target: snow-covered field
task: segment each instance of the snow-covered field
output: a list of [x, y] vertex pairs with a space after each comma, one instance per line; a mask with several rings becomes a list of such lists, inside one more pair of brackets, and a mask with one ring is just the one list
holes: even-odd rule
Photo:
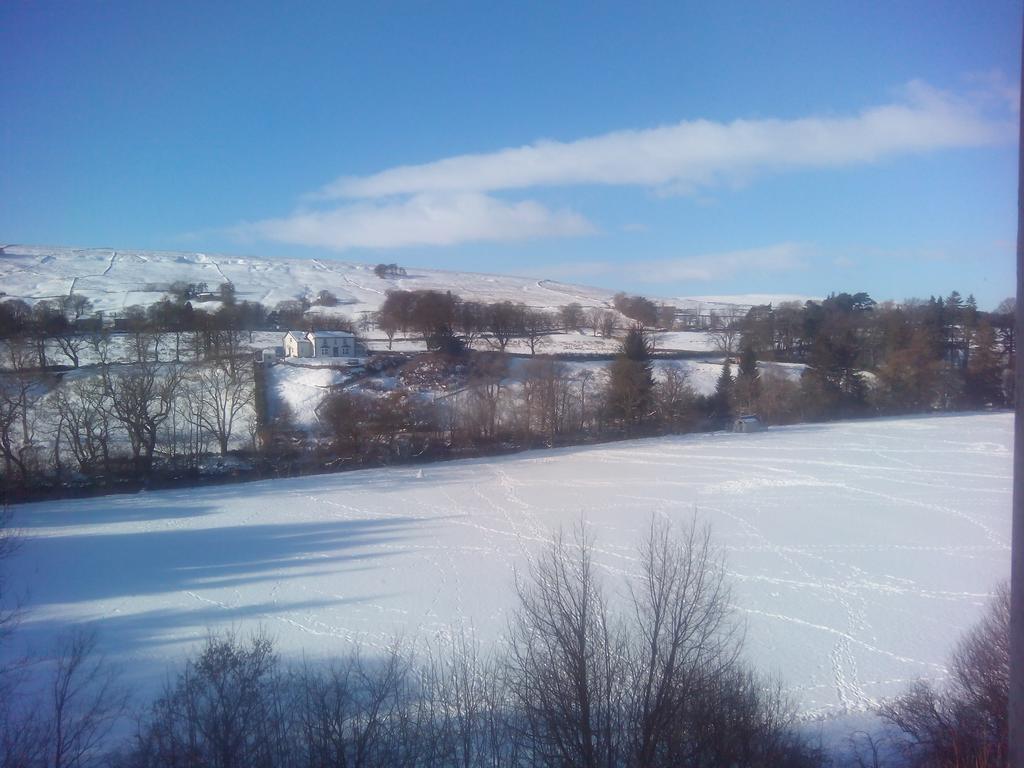
[[[223, 282], [233, 282], [239, 298], [272, 306], [283, 300], [305, 297], [312, 299], [320, 290], [327, 289], [337, 296], [340, 305], [333, 310], [354, 318], [378, 309], [389, 289], [432, 289], [452, 292], [466, 300], [491, 302], [507, 300], [550, 310], [575, 302], [585, 307], [610, 307], [615, 290], [569, 284], [547, 279], [410, 268], [407, 276], [382, 279], [373, 274], [373, 265], [344, 262], [332, 259], [276, 259], [184, 252], [21, 245], [7, 245], [0, 248], [0, 288], [6, 295], [31, 302], [64, 297], [72, 292], [90, 297], [95, 310], [114, 313], [134, 304], [146, 306], [162, 299], [172, 282], [206, 283], [212, 291]], [[679, 307], [700, 307], [733, 313], [752, 304], [802, 297], [759, 295], [751, 296], [680, 297], [667, 300]], [[198, 305], [211, 312], [219, 306], [215, 301]]]
[[235, 285], [239, 299], [257, 301], [272, 307], [280, 301], [313, 296], [323, 288], [331, 291], [339, 298], [339, 311], [351, 317], [378, 309], [388, 289], [426, 289], [449, 290], [467, 300], [488, 301], [511, 300], [538, 307], [555, 308], [576, 301], [585, 306], [607, 306], [615, 291], [571, 285], [542, 279], [410, 268], [408, 276], [382, 279], [373, 274], [373, 265], [314, 259], [268, 259], [195, 253], [23, 246], [6, 246], [0, 256], [0, 283], [7, 295], [31, 301], [66, 296], [72, 291], [90, 297], [96, 309], [113, 313], [133, 304], [149, 305], [163, 297], [172, 282], [207, 283], [211, 290], [227, 280]]
[[267, 627], [286, 656], [343, 653], [355, 642], [374, 649], [399, 632], [414, 640], [466, 626], [488, 643], [501, 637], [512, 598], [513, 574], [558, 527], [584, 520], [597, 541], [597, 561], [618, 590], [635, 570], [633, 546], [653, 515], [684, 521], [697, 513], [725, 551], [738, 614], [746, 620], [748, 650], [754, 663], [781, 676], [807, 715], [858, 709], [920, 677], [938, 678], [956, 637], [978, 617], [991, 590], [1009, 571], [1012, 414], [999, 413], [879, 420], [776, 428], [752, 436], [722, 433], [626, 442], [404, 468], [18, 506], [13, 516], [25, 539], [11, 562], [14, 593], [24, 595], [28, 612], [17, 637], [20, 645], [42, 650], [65, 628], [84, 622], [98, 630], [100, 646], [144, 692], [161, 684], [169, 668], [212, 629]]

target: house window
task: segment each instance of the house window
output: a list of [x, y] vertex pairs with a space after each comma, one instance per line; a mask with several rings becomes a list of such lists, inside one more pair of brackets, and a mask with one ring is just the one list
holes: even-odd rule
[[327, 356], [329, 347], [325, 344], [322, 349], [322, 355]]

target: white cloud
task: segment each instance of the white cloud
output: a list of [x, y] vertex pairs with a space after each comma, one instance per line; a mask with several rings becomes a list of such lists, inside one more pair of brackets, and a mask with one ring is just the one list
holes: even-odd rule
[[353, 248], [390, 248], [415, 245], [447, 245], [475, 241], [500, 241], [544, 237], [578, 236], [593, 232], [594, 228], [582, 215], [569, 211], [553, 211], [534, 201], [507, 202], [474, 191], [451, 194], [417, 194], [400, 201], [360, 202], [324, 211], [300, 211], [286, 217], [241, 224], [230, 230], [240, 239], [264, 239], [293, 244], [342, 250]]
[[980, 109], [977, 95], [961, 96], [915, 81], [901, 89], [901, 100], [867, 109], [853, 116], [742, 120], [725, 123], [698, 119], [646, 130], [625, 130], [569, 142], [541, 140], [529, 145], [482, 154], [456, 156], [420, 165], [399, 166], [364, 177], [341, 177], [312, 196], [317, 199], [370, 198], [431, 192], [488, 191], [574, 185], [632, 185], [687, 191], [703, 186], [749, 178], [753, 174], [791, 169], [830, 167], [873, 162], [890, 156], [1011, 141], [1015, 134], [1012, 119], [990, 119]]
[[[420, 165], [400, 166], [362, 177], [342, 177], [303, 199], [308, 206], [288, 216], [241, 224], [229, 230], [237, 237], [336, 249], [383, 248], [586, 235], [596, 229], [580, 212], [550, 209], [535, 200], [508, 201], [487, 193], [552, 186], [593, 185], [644, 186], [660, 194], [697, 191], [714, 185], [744, 183], [764, 173], [869, 163], [900, 155], [1013, 141], [1016, 135], [1015, 120], [1005, 113], [1005, 83], [994, 75], [974, 78], [966, 95], [958, 95], [914, 81], [903, 88], [896, 102], [870, 108], [848, 117], [815, 116], [798, 119], [763, 119], [722, 122], [695, 120], [649, 129], [620, 131], [569, 142], [547, 141], [481, 154], [455, 156]], [[765, 250], [660, 262], [661, 274], [675, 280], [708, 280], [755, 264], [764, 269], [791, 268], [792, 253]], [[994, 110], [1005, 116], [999, 119], [989, 117]]]
[[791, 271], [805, 268], [812, 249], [806, 244], [787, 242], [763, 247], [725, 252], [656, 260], [636, 261], [625, 264], [609, 261], [596, 261], [553, 265], [542, 269], [547, 276], [565, 278], [591, 278], [601, 276], [613, 276], [636, 283], [659, 284], [686, 281], [708, 281], [726, 279], [742, 272], [778, 272]]

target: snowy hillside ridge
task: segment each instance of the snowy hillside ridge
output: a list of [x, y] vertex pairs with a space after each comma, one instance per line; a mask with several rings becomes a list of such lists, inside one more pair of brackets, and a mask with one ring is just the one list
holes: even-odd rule
[[197, 648], [211, 631], [266, 628], [286, 658], [319, 658], [347, 653], [356, 645], [371, 654], [387, 647], [398, 633], [413, 642], [444, 640], [452, 630], [473, 632], [484, 644], [500, 640], [515, 594], [512, 570], [522, 569], [559, 527], [569, 529], [582, 520], [595, 540], [594, 563], [623, 589], [636, 573], [635, 546], [653, 515], [685, 524], [696, 514], [724, 552], [736, 612], [746, 621], [746, 648], [755, 667], [777, 673], [805, 716], [861, 711], [919, 678], [941, 680], [958, 629], [975, 623], [993, 589], [1009, 572], [1013, 415], [1002, 413], [863, 420], [776, 428], [753, 435], [713, 433], [528, 452], [519, 455], [211, 487], [18, 505], [11, 510], [23, 542], [9, 562], [11, 594], [28, 595], [24, 619], [7, 654], [50, 647], [57, 634], [84, 624], [97, 631], [100, 651], [122, 668], [143, 698], [157, 693], [171, 667]]
[[[163, 298], [172, 282], [207, 283], [212, 289], [224, 282], [232, 282], [239, 299], [255, 301], [271, 307], [284, 300], [315, 296], [320, 290], [329, 290], [339, 298], [338, 311], [351, 317], [378, 309], [389, 289], [431, 289], [451, 292], [466, 300], [493, 302], [506, 300], [552, 311], [573, 301], [585, 307], [610, 307], [615, 290], [568, 284], [550, 279], [414, 268], [408, 268], [408, 275], [380, 278], [374, 272], [374, 265], [323, 259], [298, 259], [246, 257], [187, 252], [7, 245], [0, 249], [0, 288], [6, 296], [31, 302], [68, 296], [71, 292], [89, 297], [95, 310], [114, 314], [131, 305], [147, 306]], [[680, 308], [714, 305], [748, 307], [749, 296], [730, 303], [729, 297], [717, 296], [697, 299], [677, 298], [664, 300]], [[758, 302], [772, 297], [759, 295]]]

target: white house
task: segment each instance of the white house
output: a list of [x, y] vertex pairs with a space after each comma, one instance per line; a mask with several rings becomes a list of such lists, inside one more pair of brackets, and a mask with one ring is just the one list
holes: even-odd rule
[[286, 357], [315, 358], [348, 358], [357, 356], [357, 352], [354, 333], [344, 331], [288, 331], [284, 336], [283, 344]]

